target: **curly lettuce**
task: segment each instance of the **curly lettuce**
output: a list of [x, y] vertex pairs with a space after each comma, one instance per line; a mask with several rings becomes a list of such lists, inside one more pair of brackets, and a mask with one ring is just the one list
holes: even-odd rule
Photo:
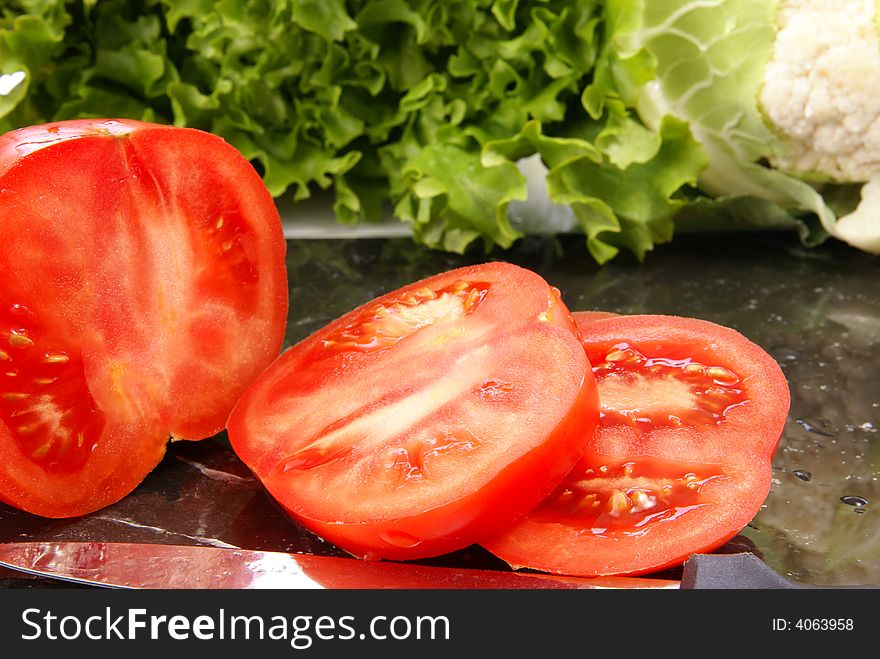
[[671, 238], [673, 212], [684, 203], [679, 187], [693, 182], [703, 163], [685, 126], [670, 120], [656, 136], [639, 125], [623, 107], [610, 102], [600, 125], [590, 119], [581, 101], [582, 90], [590, 84], [600, 48], [603, 4], [597, 0], [574, 3], [557, 0], [233, 0], [11, 0], [0, 11], [0, 132], [39, 122], [80, 117], [119, 116], [200, 128], [223, 136], [256, 165], [272, 195], [301, 201], [319, 190], [332, 190], [334, 214], [340, 222], [353, 223], [383, 218], [389, 211], [411, 225], [414, 239], [432, 247], [461, 252], [473, 245], [509, 247], [524, 234], [510, 223], [509, 205], [528, 197], [527, 180], [517, 162], [538, 153], [551, 167], [546, 186], [551, 197], [571, 206], [587, 236], [590, 253], [603, 262], [625, 247], [641, 256], [657, 242]]
[[[859, 200], [861, 186], [800, 176], [770, 164], [785, 146], [759, 107], [757, 93], [777, 35], [777, 2], [770, 0], [284, 0], [8, 0], [0, 9], [0, 131], [67, 118], [118, 116], [199, 128], [222, 136], [253, 162], [272, 195], [300, 202], [322, 190], [331, 195], [336, 220], [350, 224], [396, 217], [410, 226], [414, 239], [433, 248], [462, 252], [473, 246], [508, 248], [528, 231], [554, 231], [556, 210], [563, 209], [568, 227], [583, 231], [588, 252], [601, 264], [625, 250], [642, 259], [656, 245], [671, 240], [678, 227], [726, 230], [754, 227], [797, 229], [806, 242], [817, 243], [846, 224], [837, 217], [846, 213], [862, 227], [878, 217]], [[527, 176], [530, 162], [541, 167]]]

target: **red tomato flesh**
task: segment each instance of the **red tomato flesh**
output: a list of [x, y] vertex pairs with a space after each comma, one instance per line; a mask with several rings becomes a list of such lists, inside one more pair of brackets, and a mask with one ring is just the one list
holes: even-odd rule
[[590, 310], [586, 311], [577, 311], [572, 313], [579, 331], [588, 324], [599, 320], [603, 320], [610, 318], [617, 317], [619, 314], [613, 312], [598, 310]]
[[683, 562], [691, 553], [712, 551], [741, 530], [755, 516], [770, 489], [772, 459], [790, 407], [788, 385], [778, 365], [759, 347], [735, 331], [706, 321], [664, 316], [625, 316], [596, 320], [574, 314], [600, 392], [600, 425], [579, 462], [550, 496], [513, 527], [481, 544], [513, 566], [581, 576], [648, 573]]
[[473, 544], [480, 537], [500, 531], [543, 499], [576, 462], [598, 419], [598, 402], [594, 382], [570, 314], [556, 291], [535, 273], [508, 264], [496, 263], [459, 269], [417, 282], [357, 308], [287, 351], [246, 392], [230, 417], [228, 431], [233, 448], [283, 507], [306, 527], [354, 555], [372, 559], [409, 559], [441, 554]]
[[128, 494], [162, 458], [168, 438], [200, 440], [222, 430], [231, 408], [247, 384], [279, 354], [287, 316], [286, 246], [274, 202], [250, 164], [231, 145], [205, 132], [124, 120], [79, 120], [26, 128], [0, 136], [0, 269], [3, 273], [0, 299], [0, 501], [46, 517], [68, 517], [94, 511]]

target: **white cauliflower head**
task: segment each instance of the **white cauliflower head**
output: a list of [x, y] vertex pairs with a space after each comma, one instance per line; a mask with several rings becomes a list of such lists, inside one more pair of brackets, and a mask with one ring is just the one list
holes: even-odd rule
[[700, 188], [712, 197], [754, 197], [769, 201], [798, 217], [814, 212], [827, 232], [863, 250], [880, 253], [880, 35], [876, 0], [607, 0], [614, 22], [615, 65], [625, 73], [627, 62], [641, 63], [646, 52], [652, 62], [654, 78], [640, 81], [645, 69], [633, 66], [636, 75], [619, 88], [639, 87], [634, 105], [641, 119], [655, 130], [663, 116], [671, 115], [685, 121], [708, 155], [709, 164], [699, 179]]
[[778, 30], [771, 58], [764, 71], [760, 102], [771, 127], [781, 139], [784, 149], [771, 158], [771, 164], [781, 169], [840, 182], [865, 182], [880, 174], [880, 36], [877, 31], [875, 0], [781, 0], [777, 14]]
[[772, 129], [779, 136], [783, 149], [768, 158], [774, 167], [809, 178], [845, 183], [866, 183], [861, 192], [861, 201], [856, 210], [838, 219], [829, 229], [831, 234], [865, 251], [880, 253], [880, 38], [875, 0], [780, 0], [777, 17], [778, 29], [771, 58], [765, 69], [760, 97], [760, 104]]

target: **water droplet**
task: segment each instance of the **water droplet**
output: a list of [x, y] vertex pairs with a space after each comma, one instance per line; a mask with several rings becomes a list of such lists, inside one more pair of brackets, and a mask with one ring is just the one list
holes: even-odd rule
[[841, 497], [840, 496], [840, 501], [850, 506], [863, 507], [868, 504], [868, 500], [864, 497], [851, 495], [846, 495]]
[[804, 481], [810, 481], [812, 477], [811, 472], [804, 470], [793, 470], [793, 475], [800, 479]]
[[33, 314], [29, 308], [22, 304], [14, 303], [9, 308], [10, 313], [15, 316], [22, 318], [31, 319], [33, 318]]
[[770, 353], [777, 361], [786, 362], [796, 361], [799, 357], [799, 353], [791, 348], [783, 347], [778, 347], [771, 349]]
[[823, 418], [799, 418], [795, 420], [802, 428], [808, 432], [825, 437], [836, 437], [840, 431], [828, 420]]

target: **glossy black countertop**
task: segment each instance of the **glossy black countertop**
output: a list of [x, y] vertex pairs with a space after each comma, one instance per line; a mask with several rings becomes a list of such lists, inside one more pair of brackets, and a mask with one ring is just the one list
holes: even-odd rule
[[[702, 318], [737, 329], [770, 353], [779, 362], [789, 381], [793, 404], [774, 462], [771, 494], [756, 517], [724, 550], [750, 549], [788, 579], [816, 585], [880, 585], [880, 383], [880, 259], [832, 242], [813, 249], [802, 248], [793, 236], [772, 234], [683, 235], [650, 253], [643, 265], [624, 255], [601, 269], [590, 260], [580, 236], [530, 237], [506, 252], [460, 256], [418, 248], [407, 238], [288, 240], [288, 263], [291, 305], [286, 341], [289, 346], [345, 312], [378, 295], [428, 275], [479, 261], [506, 260], [535, 270], [559, 289], [571, 310], [601, 309], [622, 313], [661, 313]], [[0, 542], [27, 540], [128, 541], [186, 544], [345, 555], [286, 518], [233, 453], [223, 435], [201, 442], [172, 444], [164, 461], [134, 492], [120, 502], [88, 516], [67, 520], [42, 519], [0, 504]], [[424, 562], [504, 569], [504, 564], [477, 547]], [[27, 587], [46, 583], [1, 572], [0, 587]]]

